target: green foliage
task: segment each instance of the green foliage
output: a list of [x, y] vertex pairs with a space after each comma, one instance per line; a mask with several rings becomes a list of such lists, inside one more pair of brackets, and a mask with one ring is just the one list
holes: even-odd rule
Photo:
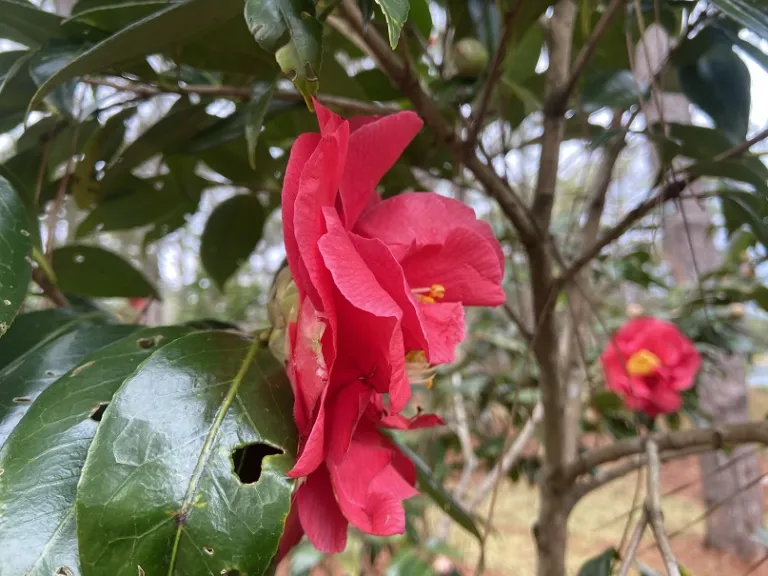
[[[263, 573], [274, 556], [289, 507], [292, 481], [284, 476], [292, 465], [296, 444], [291, 418], [292, 398], [283, 368], [260, 343], [232, 333], [206, 332], [185, 336], [160, 348], [123, 384], [107, 408], [87, 456], [77, 491], [77, 530], [83, 574], [133, 575], [138, 564], [147, 573], [186, 574]], [[237, 449], [246, 449], [245, 455], [235, 462]], [[146, 486], [154, 486], [152, 497], [147, 497]]]
[[0, 260], [3, 264], [0, 268], [0, 336], [5, 333], [21, 307], [26, 293], [31, 271], [28, 261], [31, 251], [31, 223], [21, 199], [10, 186], [9, 182], [0, 176]]

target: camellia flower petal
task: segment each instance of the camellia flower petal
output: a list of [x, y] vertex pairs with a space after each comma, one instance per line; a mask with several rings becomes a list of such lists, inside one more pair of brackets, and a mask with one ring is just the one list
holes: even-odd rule
[[646, 414], [651, 417], [680, 410], [682, 402], [679, 392], [692, 387], [701, 363], [700, 355], [691, 341], [682, 334], [674, 324], [652, 317], [643, 317], [630, 320], [618, 330], [601, 356], [607, 387], [623, 397], [628, 408]]

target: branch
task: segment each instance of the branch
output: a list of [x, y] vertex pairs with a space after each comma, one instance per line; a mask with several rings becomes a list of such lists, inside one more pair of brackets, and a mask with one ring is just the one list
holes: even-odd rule
[[32, 280], [39, 286], [46, 297], [58, 307], [71, 307], [70, 303], [61, 291], [53, 284], [48, 280], [41, 268], [35, 268], [32, 272]]
[[648, 465], [648, 471], [646, 509], [646, 513], [663, 560], [668, 576], [680, 576], [680, 571], [664, 527], [663, 516], [661, 509], [660, 492], [660, 463], [658, 447], [652, 439], [648, 439], [646, 446]]
[[541, 235], [523, 201], [507, 183], [498, 176], [492, 167], [483, 163], [477, 156], [474, 147], [468, 145], [458, 137], [452, 125], [439, 110], [431, 98], [422, 88], [418, 79], [411, 70], [406, 68], [373, 26], [367, 26], [353, 0], [342, 0], [339, 8], [343, 21], [329, 16], [328, 23], [366, 52], [375, 60], [379, 67], [412, 103], [415, 109], [437, 136], [475, 177], [490, 195], [495, 198], [514, 227], [523, 243], [530, 244], [540, 241]]
[[[735, 423], [712, 429], [697, 429], [654, 434], [649, 437], [662, 450], [681, 450], [696, 447], [705, 447], [717, 450], [727, 446], [754, 443], [768, 445], [768, 421]], [[571, 464], [562, 468], [562, 481], [566, 483], [574, 482], [578, 477], [591, 471], [600, 465], [645, 452], [646, 437], [636, 437], [618, 441], [612, 444], [592, 450], [581, 455]]]
[[505, 23], [503, 33], [493, 59], [487, 79], [485, 83], [478, 108], [477, 113], [473, 115], [473, 121], [468, 134], [467, 139], [468, 143], [473, 144], [477, 141], [478, 134], [481, 129], [496, 85], [501, 74], [501, 66], [506, 54], [506, 47], [513, 29], [516, 18], [520, 8], [526, 0], [517, 0]]
[[[186, 95], [190, 94], [207, 95], [225, 98], [233, 98], [248, 101], [252, 95], [249, 87], [218, 85], [178, 85], [166, 84], [156, 85], [132, 82], [117, 82], [98, 77], [85, 77], [84, 82], [93, 85], [109, 87], [122, 91], [130, 91], [140, 96], [147, 97], [163, 94], [177, 94]], [[317, 100], [322, 104], [354, 113], [378, 115], [402, 111], [400, 107], [394, 105], [374, 104], [348, 98], [330, 95], [318, 95]], [[300, 93], [286, 90], [279, 90], [274, 92], [272, 98], [277, 100], [303, 102], [304, 98]]]
[[506, 475], [517, 462], [524, 448], [533, 435], [538, 424], [541, 420], [543, 415], [543, 409], [541, 403], [537, 403], [534, 408], [532, 415], [526, 422], [514, 442], [491, 471], [483, 480], [467, 503], [467, 507], [471, 512], [485, 500], [494, 488], [502, 476]]
[[593, 30], [591, 35], [578, 54], [573, 63], [571, 72], [563, 86], [550, 96], [544, 106], [544, 114], [560, 116], [565, 113], [569, 97], [593, 54], [600, 40], [604, 35], [613, 19], [624, 4], [626, 0], [612, 0]]
[[648, 519], [645, 511], [643, 511], [633, 532], [625, 553], [621, 567], [618, 576], [628, 576], [630, 567], [632, 566], [648, 522]]

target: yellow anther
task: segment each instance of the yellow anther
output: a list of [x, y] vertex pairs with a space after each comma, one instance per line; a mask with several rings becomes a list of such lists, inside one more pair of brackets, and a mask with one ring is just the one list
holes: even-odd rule
[[415, 350], [408, 352], [405, 356], [405, 368], [408, 379], [411, 384], [425, 384], [427, 388], [431, 388], [434, 377], [435, 369], [430, 366], [423, 350]]
[[411, 290], [418, 302], [428, 304], [432, 304], [444, 298], [446, 290], [444, 286], [440, 284], [434, 284], [427, 288], [415, 288]]
[[626, 363], [626, 368], [629, 375], [639, 377], [649, 376], [655, 372], [662, 364], [658, 356], [646, 349], [641, 349], [630, 356]]

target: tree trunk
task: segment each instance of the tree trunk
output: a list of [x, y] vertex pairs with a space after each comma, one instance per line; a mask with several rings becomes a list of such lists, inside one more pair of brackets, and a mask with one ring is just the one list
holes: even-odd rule
[[[761, 552], [762, 547], [752, 540], [753, 533], [763, 524], [763, 508], [762, 487], [758, 484], [745, 489], [759, 474], [759, 463], [754, 447], [743, 446], [727, 454], [721, 451], [704, 454], [699, 458], [706, 510], [715, 509], [706, 518], [706, 546], [734, 553], [746, 561], [753, 561]], [[719, 267], [723, 257], [710, 236], [712, 225], [711, 218], [704, 205], [696, 200], [689, 199], [680, 202], [664, 215], [664, 256], [670, 264], [677, 283], [695, 286], [699, 276]], [[714, 427], [722, 424], [749, 420], [745, 376], [745, 360], [742, 356], [721, 354], [718, 360], [719, 374], [700, 374], [698, 387], [701, 410], [710, 416]], [[649, 124], [663, 118], [664, 122], [691, 123], [688, 102], [682, 94], [660, 94], [653, 98], [644, 111]], [[660, 27], [650, 27], [646, 33], [646, 49], [639, 44], [636, 54], [637, 69], [654, 70], [668, 49], [668, 37]], [[695, 183], [691, 187], [695, 192], [701, 184]]]

